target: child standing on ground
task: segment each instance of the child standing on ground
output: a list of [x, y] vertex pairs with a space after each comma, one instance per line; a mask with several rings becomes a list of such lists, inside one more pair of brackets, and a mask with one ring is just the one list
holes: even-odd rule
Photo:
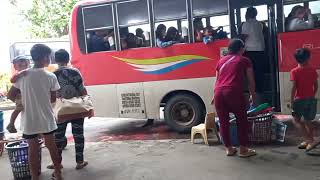
[[[317, 80], [318, 76], [316, 70], [309, 65], [309, 61], [311, 56], [311, 52], [308, 49], [302, 48], [297, 50], [295, 54], [295, 58], [298, 63], [297, 67], [291, 70], [290, 75], [290, 79], [293, 84], [291, 95], [291, 101], [293, 113], [292, 114], [294, 118], [293, 122], [296, 127], [300, 130], [305, 140], [297, 147], [300, 149], [305, 149], [308, 151], [314, 148], [317, 144], [314, 139], [314, 128], [312, 122], [315, 118], [317, 109], [317, 101], [315, 98], [316, 93], [318, 89], [318, 84]], [[303, 121], [301, 120], [303, 116]]]
[[[11, 78], [11, 83], [14, 83], [17, 79], [19, 77], [24, 74], [24, 70], [28, 69], [30, 65], [30, 62], [29, 57], [25, 56], [18, 56], [13, 60], [13, 64], [14, 68], [18, 73]], [[16, 133], [17, 131], [14, 124], [17, 117], [23, 109], [22, 103], [21, 100], [21, 94], [19, 93], [16, 98], [14, 102], [15, 102], [16, 106], [14, 110], [11, 115], [10, 121], [6, 129], [11, 133]]]
[[32, 179], [33, 180], [39, 180], [38, 170], [41, 165], [38, 160], [39, 158], [39, 151], [40, 145], [38, 141], [38, 137], [41, 133], [45, 140], [45, 144], [49, 151], [55, 168], [53, 175], [54, 178], [58, 180], [62, 180], [60, 158], [57, 147], [55, 143], [54, 134], [57, 128], [57, 127], [51, 103], [56, 102], [56, 91], [60, 89], [56, 76], [52, 73], [48, 72], [44, 69], [50, 62], [51, 50], [48, 46], [41, 44], [37, 44], [32, 47], [31, 52], [32, 59], [34, 62], [34, 67], [30, 69], [26, 70], [26, 75], [19, 78], [10, 90], [7, 97], [11, 100], [15, 100], [20, 90], [22, 98], [22, 104], [24, 108], [22, 112], [21, 125], [23, 136], [27, 141], [29, 145], [29, 163]]

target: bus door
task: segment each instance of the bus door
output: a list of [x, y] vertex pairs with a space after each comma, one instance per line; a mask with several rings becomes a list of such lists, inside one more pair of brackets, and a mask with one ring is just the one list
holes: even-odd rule
[[280, 112], [280, 93], [278, 79], [278, 70], [277, 53], [276, 46], [277, 48], [276, 33], [277, 35], [276, 23], [280, 23], [276, 20], [277, 18], [276, 12], [281, 14], [282, 12], [275, 8], [281, 7], [281, 1], [275, 0], [257, 0], [253, 1], [247, 0], [240, 1], [236, 0], [229, 0], [229, 5], [230, 9], [229, 14], [230, 16], [231, 34], [233, 38], [238, 37], [241, 32], [241, 28], [242, 24], [246, 21], [245, 17], [246, 11], [248, 7], [254, 7], [258, 10], [257, 20], [263, 23], [264, 27], [265, 45], [265, 57], [266, 59], [264, 64], [265, 68], [263, 73], [263, 77], [262, 92], [259, 93], [260, 97], [260, 102], [267, 102], [273, 106]]
[[131, 83], [127, 84], [121, 84], [117, 85], [117, 94], [119, 105], [119, 110], [120, 118], [139, 118], [144, 119], [146, 118], [145, 101], [144, 97], [143, 84], [141, 83]]

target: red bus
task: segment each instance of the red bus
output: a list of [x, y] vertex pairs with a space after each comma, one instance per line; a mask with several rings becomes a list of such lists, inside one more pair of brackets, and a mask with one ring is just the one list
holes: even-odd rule
[[[316, 35], [320, 30], [309, 30], [298, 32], [284, 32], [284, 18], [295, 4], [300, 4], [313, 8], [312, 12], [320, 13], [319, 7], [320, 1], [295, 1], [269, 0], [244, 1], [230, 0], [121, 0], [114, 1], [101, 0], [97, 1], [81, 1], [73, 8], [70, 27], [70, 32], [72, 64], [81, 71], [87, 87], [93, 99], [97, 116], [110, 117], [160, 119], [160, 108], [163, 107], [165, 120], [172, 129], [181, 132], [188, 131], [193, 126], [203, 122], [206, 112], [215, 111], [210, 103], [213, 95], [213, 87], [215, 79], [215, 73], [214, 68], [219, 58], [225, 54], [228, 40], [218, 40], [207, 45], [196, 41], [195, 30], [200, 26], [224, 27], [225, 31], [230, 32], [231, 37], [236, 37], [239, 28], [244, 20], [244, 14], [247, 7], [255, 6], [259, 11], [258, 19], [266, 23], [268, 28], [266, 50], [268, 55], [270, 72], [265, 74], [265, 86], [262, 95], [265, 101], [270, 103], [283, 113], [289, 113], [287, 104], [290, 97], [289, 88], [289, 70], [295, 66], [292, 56], [294, 49], [305, 46], [313, 47], [313, 58], [317, 58], [320, 39]], [[156, 30], [159, 24], [175, 27], [182, 38], [177, 44], [164, 48], [157, 47]], [[136, 35], [134, 40], [143, 39], [143, 44], [130, 47], [123, 41], [129, 39], [130, 35]], [[97, 46], [97, 36], [103, 37], [103, 48]], [[317, 61], [313, 61], [317, 68]]]

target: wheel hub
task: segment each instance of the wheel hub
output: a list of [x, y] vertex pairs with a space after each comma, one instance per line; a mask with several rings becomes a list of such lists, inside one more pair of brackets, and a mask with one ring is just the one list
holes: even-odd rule
[[187, 118], [189, 114], [189, 111], [186, 109], [182, 109], [180, 114], [182, 114], [180, 115], [184, 118]]
[[173, 107], [171, 113], [174, 121], [178, 124], [183, 125], [181, 126], [186, 126], [190, 124], [194, 121], [195, 116], [195, 112], [194, 108], [190, 103], [186, 102], [177, 102]]

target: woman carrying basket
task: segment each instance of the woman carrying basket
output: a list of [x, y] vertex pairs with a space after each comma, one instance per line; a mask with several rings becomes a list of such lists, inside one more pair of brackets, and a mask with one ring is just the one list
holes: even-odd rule
[[[54, 73], [56, 75], [61, 88], [57, 93], [57, 97], [60, 98], [69, 99], [74, 97], [78, 97], [83, 96], [88, 94], [83, 84], [83, 80], [80, 72], [76, 69], [68, 67], [69, 59], [69, 53], [63, 49], [59, 49], [55, 54], [55, 60], [59, 67]], [[70, 121], [72, 128], [72, 132], [74, 139], [75, 143], [76, 161], [76, 169], [81, 169], [88, 165], [88, 161], [84, 161], [84, 154], [83, 156], [84, 148], [84, 117], [77, 117], [76, 113], [72, 118], [65, 121], [61, 121], [58, 117], [58, 128], [55, 134], [56, 142], [60, 154], [61, 156], [65, 143], [65, 135], [67, 126]], [[47, 166], [48, 169], [53, 169], [53, 164]]]
[[232, 39], [228, 47], [228, 55], [220, 59], [216, 67], [217, 78], [214, 90], [214, 100], [212, 100], [212, 104], [214, 103], [216, 110], [218, 116], [220, 121], [220, 131], [224, 144], [225, 144], [227, 156], [232, 156], [237, 153], [237, 149], [231, 145], [230, 132], [230, 122], [229, 113], [234, 113], [236, 118], [237, 126], [237, 132], [238, 138], [240, 145], [240, 150], [239, 157], [249, 157], [257, 154], [256, 153], [255, 150], [248, 148], [248, 130], [249, 124], [247, 119], [246, 108], [246, 102], [244, 94], [243, 87], [245, 77], [247, 77], [249, 84], [249, 90], [251, 95], [251, 99], [254, 103], [256, 99], [255, 88], [255, 84], [252, 65], [250, 60], [242, 56], [244, 49], [245, 45], [243, 41], [239, 39]]

